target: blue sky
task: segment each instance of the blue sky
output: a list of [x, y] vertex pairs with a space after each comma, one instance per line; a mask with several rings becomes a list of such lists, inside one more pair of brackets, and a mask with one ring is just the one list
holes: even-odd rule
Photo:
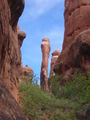
[[41, 64], [42, 60], [41, 45], [42, 38], [47, 37], [50, 39], [51, 50], [50, 54], [49, 63], [49, 70], [50, 72], [50, 68], [51, 54], [53, 51], [58, 49], [61, 50], [62, 48], [63, 39], [64, 35], [64, 0], [25, 0], [25, 8], [23, 13], [19, 21], [19, 23], [20, 29], [21, 29], [26, 32], [26, 38], [23, 43], [21, 50], [22, 54], [22, 60], [23, 66], [28, 65], [32, 68], [37, 77], [40, 77]]

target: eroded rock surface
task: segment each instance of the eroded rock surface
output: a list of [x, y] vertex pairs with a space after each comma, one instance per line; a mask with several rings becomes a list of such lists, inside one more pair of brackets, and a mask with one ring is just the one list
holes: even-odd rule
[[65, 18], [65, 33], [64, 38], [63, 49], [67, 48], [75, 39], [76, 37], [77, 36], [82, 32], [90, 28], [90, 0], [65, 0], [65, 10], [64, 14]]
[[22, 69], [21, 80], [26, 79], [26, 80], [31, 79], [31, 81], [34, 75], [32, 68], [30, 68], [27, 64], [24, 68], [22, 65]]
[[55, 63], [58, 58], [60, 54], [60, 51], [59, 50], [55, 50], [52, 54], [51, 62], [50, 75], [51, 76], [55, 76], [54, 67]]
[[22, 47], [23, 41], [26, 37], [26, 33], [23, 31], [19, 29], [19, 25], [17, 25], [17, 32], [19, 45], [20, 49]]
[[65, 80], [73, 78], [72, 77], [72, 75], [76, 69], [77, 69], [82, 72], [87, 74], [87, 71], [90, 70], [90, 0], [65, 0], [65, 14], [64, 12], [65, 18], [65, 32], [63, 45], [63, 49], [55, 65], [55, 72], [59, 74], [63, 74]]
[[19, 106], [16, 101], [17, 99], [18, 101], [18, 86], [19, 74], [21, 66], [21, 58], [20, 47], [18, 39], [17, 30], [17, 26], [18, 20], [20, 16], [22, 13], [24, 6], [24, 1], [22, 0], [0, 0], [0, 120], [26, 120], [26, 119], [21, 111], [20, 107]]
[[27, 120], [23, 114], [23, 111], [22, 113], [21, 109], [16, 101], [12, 96], [10, 92], [8, 90], [5, 85], [0, 85], [0, 120]]
[[48, 91], [48, 61], [49, 57], [50, 47], [49, 39], [48, 38], [44, 38], [42, 41], [41, 47], [42, 51], [42, 63], [41, 68], [40, 81], [41, 88], [47, 91]]

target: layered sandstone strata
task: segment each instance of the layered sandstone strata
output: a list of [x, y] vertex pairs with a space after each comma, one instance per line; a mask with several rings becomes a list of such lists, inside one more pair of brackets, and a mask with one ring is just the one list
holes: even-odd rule
[[18, 20], [20, 16], [21, 15], [24, 8], [24, 1], [22, 0], [0, 0], [0, 120], [26, 120], [26, 119], [21, 110], [19, 106], [16, 101], [18, 98], [18, 86], [19, 74], [21, 66], [21, 56], [20, 49], [17, 32], [17, 26]]
[[69, 80], [76, 69], [84, 73], [87, 73], [88, 70], [90, 70], [90, 0], [65, 0], [65, 14], [64, 12], [65, 18], [65, 32], [63, 45], [63, 49], [55, 65], [55, 72], [59, 74], [63, 74], [64, 78], [67, 80], [69, 77]]
[[42, 63], [41, 68], [40, 81], [41, 88], [44, 90], [48, 90], [48, 63], [50, 48], [50, 43], [48, 38], [44, 38], [42, 41], [41, 47], [42, 51]]

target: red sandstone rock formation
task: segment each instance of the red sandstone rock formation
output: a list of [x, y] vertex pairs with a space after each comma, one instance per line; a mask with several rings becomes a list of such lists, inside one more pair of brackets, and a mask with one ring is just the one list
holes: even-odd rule
[[90, 28], [90, 0], [65, 0], [65, 14], [64, 12], [65, 20], [65, 34], [64, 38], [63, 49], [67, 48], [69, 44], [70, 46], [71, 44], [75, 39], [76, 37], [77, 36], [82, 32]]
[[18, 20], [20, 16], [22, 13], [24, 6], [24, 0], [0, 0], [0, 120], [26, 120], [26, 119], [21, 110], [19, 106], [16, 101], [18, 96], [18, 91], [17, 89], [18, 85], [19, 71], [20, 73], [21, 60], [20, 49], [17, 32], [17, 26]]
[[24, 79], [28, 79], [28, 78], [32, 79], [34, 74], [32, 69], [27, 65], [24, 67], [23, 66], [22, 73], [22, 78]]
[[23, 43], [24, 38], [25, 40], [26, 34], [25, 32], [21, 30], [17, 30], [18, 40], [20, 48], [21, 48], [21, 47]]
[[48, 63], [50, 48], [50, 44], [48, 38], [44, 38], [42, 41], [41, 47], [42, 51], [42, 64], [41, 68], [40, 81], [41, 88], [45, 90], [48, 90]]
[[[17, 32], [17, 37], [18, 37], [19, 50], [22, 47], [23, 41], [25, 38], [26, 37], [26, 33], [23, 31], [19, 29], [19, 25], [17, 24], [17, 31], [16, 32]], [[20, 71], [19, 71], [19, 80], [21, 80], [25, 77], [24, 75], [25, 68], [22, 66], [22, 64], [20, 65], [20, 69], [19, 69]], [[20, 56], [21, 56], [21, 53], [20, 53]], [[27, 75], [28, 77], [29, 75]], [[29, 68], [28, 68], [29, 69]], [[31, 70], [31, 69], [30, 70]], [[28, 73], [27, 73], [28, 74]]]
[[[17, 93], [18, 79], [19, 71], [21, 63], [21, 55], [20, 50], [18, 37], [17, 32], [17, 24], [19, 17], [20, 16], [22, 12], [24, 7], [24, 3], [23, 0], [17, 1], [18, 0], [11, 1], [13, 0], [7, 0], [6, 2], [2, 1], [4, 2], [1, 1], [0, 14], [1, 12], [0, 21], [1, 21], [0, 24], [1, 27], [0, 28], [1, 29], [0, 36], [1, 45], [0, 46], [0, 76], [4, 79], [3, 81], [7, 86], [10, 91], [15, 98], [16, 100], [17, 98]], [[5, 8], [4, 10], [2, 9]]]
[[72, 77], [71, 74], [73, 74], [74, 70], [76, 69], [81, 70], [79, 71], [86, 73], [89, 69], [90, 71], [90, 0], [65, 0], [65, 11], [64, 16], [65, 14], [65, 34], [64, 38], [63, 49], [56, 63], [55, 68], [55, 72], [59, 74], [63, 74], [65, 79]]
[[55, 76], [54, 67], [57, 60], [60, 54], [60, 51], [59, 50], [55, 50], [52, 54], [51, 63], [50, 74], [48, 82], [49, 90], [50, 92], [51, 88], [51, 81], [52, 77], [54, 77]]
[[60, 51], [58, 50], [54, 51], [52, 54], [51, 63], [50, 76], [55, 76], [54, 67], [55, 63], [59, 56], [60, 55]]

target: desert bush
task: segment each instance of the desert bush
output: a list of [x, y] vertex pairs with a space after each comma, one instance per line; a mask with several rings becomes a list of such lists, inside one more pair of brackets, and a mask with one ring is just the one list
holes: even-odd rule
[[[51, 90], [52, 88], [52, 93], [59, 99], [61, 99], [66, 100], [66, 99], [71, 101], [72, 102], [68, 105], [72, 106], [72, 108], [73, 108], [75, 112], [85, 109], [86, 111], [86, 109], [90, 109], [90, 73], [89, 71], [87, 76], [84, 76], [80, 74], [75, 73], [74, 77], [72, 81], [73, 82], [67, 82], [64, 86], [60, 85], [60, 77], [57, 77], [57, 76], [52, 79], [51, 82], [52, 80], [52, 85]], [[58, 83], [55, 83], [56, 82]], [[74, 104], [71, 104], [72, 103]]]
[[22, 107], [25, 114], [31, 120], [31, 119], [36, 120], [48, 119], [49, 120], [73, 120], [74, 117], [75, 119], [75, 113], [82, 110], [86, 111], [90, 106], [90, 73], [89, 71], [87, 77], [83, 76], [79, 74], [75, 74], [73, 79], [72, 82], [67, 82], [64, 86], [60, 85], [60, 79], [63, 79], [59, 76], [51, 77], [51, 93], [48, 93], [40, 89], [40, 87], [37, 83], [37, 79], [35, 75], [32, 81], [30, 78], [26, 80], [24, 81], [26, 82], [21, 82], [19, 87], [21, 102], [20, 100], [21, 107]]
[[[60, 101], [61, 100], [57, 99], [56, 98], [53, 94], [49, 93], [46, 92], [41, 90], [39, 86], [38, 87], [36, 78], [33, 78], [32, 83], [31, 85], [31, 81], [30, 83], [31, 79], [25, 80], [25, 82], [20, 83], [19, 89], [20, 95], [20, 101], [21, 99], [20, 103], [23, 110], [26, 116], [28, 116], [29, 119], [33, 118], [31, 119], [36, 120], [41, 120], [47, 118], [50, 120], [58, 120], [62, 117], [60, 117], [60, 113], [62, 112], [64, 108], [62, 107], [66, 104], [68, 103], [66, 101], [61, 103], [63, 104], [61, 107], [60, 102]], [[61, 115], [64, 116], [64, 114]]]

